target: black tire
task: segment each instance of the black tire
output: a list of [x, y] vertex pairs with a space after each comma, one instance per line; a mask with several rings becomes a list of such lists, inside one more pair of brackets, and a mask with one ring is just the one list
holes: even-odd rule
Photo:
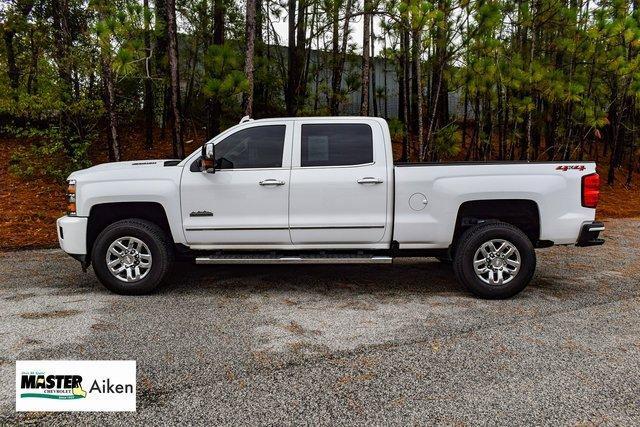
[[[475, 226], [465, 231], [459, 240], [453, 266], [456, 277], [460, 283], [472, 293], [482, 298], [491, 299], [504, 299], [512, 297], [522, 291], [529, 283], [534, 275], [536, 264], [536, 256], [534, 247], [528, 237], [518, 228], [509, 224], [500, 222], [492, 222]], [[494, 239], [500, 239], [511, 243], [518, 250], [520, 257], [520, 269], [507, 283], [499, 284], [490, 284], [485, 282], [475, 273], [474, 260], [476, 253], [484, 243]], [[494, 283], [497, 278], [491, 273]], [[496, 271], [496, 275], [504, 273]]]
[[[125, 295], [139, 295], [151, 293], [162, 281], [170, 267], [173, 260], [173, 252], [172, 247], [166, 235], [160, 227], [153, 223], [142, 219], [127, 219], [119, 221], [108, 226], [99, 234], [94, 243], [92, 253], [92, 263], [95, 274], [103, 285], [112, 292]], [[115, 277], [109, 270], [106, 259], [108, 249], [112, 243], [118, 239], [126, 236], [130, 236], [140, 240], [147, 246], [151, 256], [151, 266], [146, 276], [134, 282], [125, 282]]]

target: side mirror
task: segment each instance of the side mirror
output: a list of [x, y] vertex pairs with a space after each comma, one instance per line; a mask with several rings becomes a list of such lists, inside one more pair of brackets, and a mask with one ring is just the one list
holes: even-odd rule
[[215, 173], [215, 144], [212, 142], [208, 142], [203, 144], [202, 148], [201, 161], [201, 166], [200, 168], [202, 172], [209, 173]]

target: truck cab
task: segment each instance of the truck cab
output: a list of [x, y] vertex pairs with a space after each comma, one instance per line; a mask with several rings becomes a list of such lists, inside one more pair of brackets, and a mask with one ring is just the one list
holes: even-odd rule
[[239, 130], [231, 129], [212, 142], [215, 146], [216, 164], [213, 173], [201, 173], [201, 153], [195, 153], [187, 159], [181, 181], [181, 211], [185, 241], [192, 249], [309, 249], [332, 248], [355, 249], [386, 249], [391, 241], [392, 223], [393, 168], [390, 146], [385, 143], [385, 130], [380, 119], [348, 119], [328, 121], [320, 119], [295, 120], [291, 119], [249, 121]]

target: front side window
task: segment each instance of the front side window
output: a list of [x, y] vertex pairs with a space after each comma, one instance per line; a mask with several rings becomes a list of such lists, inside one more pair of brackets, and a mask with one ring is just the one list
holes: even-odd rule
[[286, 125], [271, 125], [267, 126], [257, 126], [238, 131], [216, 144], [215, 150], [216, 160], [216, 169], [262, 168], [271, 168], [282, 167], [283, 153]]
[[373, 162], [373, 143], [371, 126], [364, 124], [306, 124], [302, 125], [301, 140], [301, 166], [337, 166], [367, 164]]

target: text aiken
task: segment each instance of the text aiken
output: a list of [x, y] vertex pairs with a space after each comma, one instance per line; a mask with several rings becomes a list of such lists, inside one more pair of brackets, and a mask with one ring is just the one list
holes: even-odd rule
[[109, 379], [107, 379], [102, 381], [101, 385], [96, 379], [92, 384], [89, 390], [89, 394], [95, 392], [105, 394], [112, 394], [133, 393], [133, 384], [112, 384]]

